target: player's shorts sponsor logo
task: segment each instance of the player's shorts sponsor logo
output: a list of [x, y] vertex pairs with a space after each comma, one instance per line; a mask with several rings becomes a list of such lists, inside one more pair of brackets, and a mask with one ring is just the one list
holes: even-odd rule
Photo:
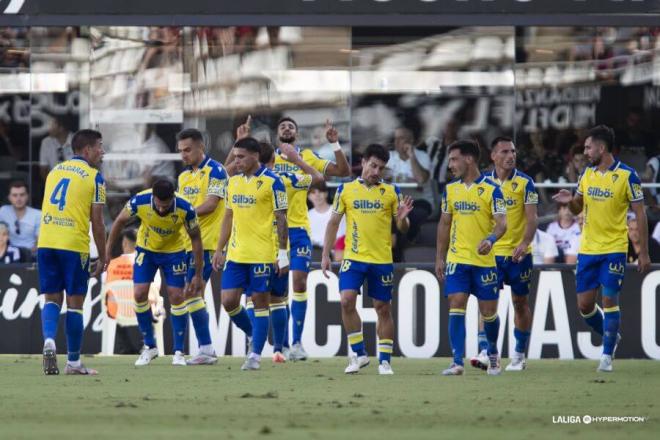
[[524, 282], [528, 282], [531, 280], [531, 276], [532, 276], [533, 271], [531, 268], [524, 272], [521, 272], [520, 275], [520, 281]]
[[187, 266], [185, 262], [183, 262], [178, 264], [172, 265], [172, 272], [176, 275], [185, 274], [187, 271]]
[[480, 277], [482, 284], [485, 285], [493, 284], [497, 282], [497, 276], [496, 272], [492, 271], [488, 274], [485, 274]]
[[480, 210], [480, 208], [478, 204], [474, 202], [461, 201], [458, 201], [454, 202], [454, 210], [462, 212], [475, 212]]
[[609, 273], [611, 273], [619, 275], [623, 275], [625, 271], [625, 267], [624, 264], [620, 263], [609, 263], [608, 268]]
[[311, 250], [309, 246], [304, 246], [306, 247], [300, 247], [296, 248], [296, 256], [299, 257], [310, 257], [311, 255]]
[[261, 264], [263, 265], [255, 265], [253, 268], [253, 274], [258, 277], [269, 276], [270, 276], [271, 272], [271, 270], [270, 266], [266, 264]]
[[361, 210], [379, 210], [384, 208], [384, 204], [378, 200], [374, 201], [368, 200], [353, 200], [353, 208]]
[[589, 196], [597, 200], [600, 199], [614, 198], [614, 193], [612, 190], [608, 189], [604, 189], [597, 187], [589, 187], [587, 191], [588, 196]]
[[389, 286], [393, 285], [394, 278], [394, 274], [392, 273], [388, 275], [382, 275], [380, 279], [383, 286]]
[[242, 206], [246, 206], [255, 205], [256, 203], [256, 197], [252, 196], [248, 196], [241, 194], [236, 194], [232, 196], [232, 203], [233, 205]]
[[57, 226], [68, 227], [75, 227], [75, 222], [73, 219], [64, 217], [53, 216], [50, 214], [46, 214], [43, 218], [43, 222], [47, 225], [52, 223]]

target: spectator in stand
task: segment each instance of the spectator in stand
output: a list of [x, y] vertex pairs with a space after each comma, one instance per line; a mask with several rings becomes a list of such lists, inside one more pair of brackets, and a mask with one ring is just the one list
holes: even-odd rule
[[15, 246], [25, 248], [29, 250], [36, 255], [36, 246], [40, 228], [41, 211], [28, 206], [29, 193], [26, 183], [22, 181], [12, 181], [10, 185], [8, 198], [11, 204], [0, 207], [0, 221], [4, 222], [9, 225], [10, 242]]
[[18, 263], [23, 262], [21, 250], [17, 247], [10, 244], [9, 235], [9, 227], [7, 223], [0, 221], [0, 264], [7, 264]]
[[571, 246], [571, 242], [575, 236], [579, 237], [581, 230], [580, 226], [574, 215], [571, 212], [567, 204], [559, 205], [558, 215], [558, 219], [549, 225], [546, 232], [554, 237], [557, 246], [560, 252], [560, 261], [565, 260], [564, 257]]
[[450, 179], [448, 167], [448, 162], [447, 147], [459, 138], [458, 134], [459, 126], [458, 122], [454, 119], [450, 119], [446, 124], [445, 128], [440, 138], [432, 137], [427, 138], [424, 143], [425, 150], [429, 157], [431, 162], [431, 178], [438, 186], [438, 193], [441, 195], [446, 184]]
[[[633, 213], [629, 213], [628, 220], [627, 218], [629, 243], [627, 258], [628, 263], [637, 263], [639, 253], [641, 246], [639, 236], [640, 238], [637, 219]], [[657, 223], [652, 235], [652, 239], [648, 240], [649, 256], [652, 263], [656, 263], [660, 262], [660, 244], [658, 240], [659, 227], [660, 223]]]
[[391, 153], [387, 167], [390, 171], [394, 182], [416, 183], [418, 188], [402, 188], [402, 194], [411, 196], [414, 201], [414, 206], [408, 217], [410, 222], [410, 227], [405, 236], [408, 241], [414, 241], [423, 223], [432, 214], [434, 201], [430, 177], [430, 159], [427, 153], [414, 147], [414, 139], [412, 131], [404, 127], [400, 127], [395, 130], [394, 139], [394, 149]]
[[559, 253], [554, 237], [547, 233], [537, 228], [532, 245], [532, 250], [533, 264], [550, 264], [555, 263]]
[[573, 183], [577, 183], [580, 176], [585, 169], [588, 165], [588, 161], [584, 153], [584, 145], [575, 145], [571, 148], [570, 159], [567, 165], [565, 175], [568, 182]]
[[[317, 185], [313, 185], [310, 189], [308, 195], [308, 199], [313, 206], [308, 212], [311, 228], [311, 240], [314, 247], [322, 248], [326, 227], [332, 214], [332, 208], [328, 201], [328, 191], [324, 181]], [[345, 219], [340, 224], [337, 236], [338, 238], [334, 250], [334, 256], [338, 254], [343, 255], [343, 248], [340, 249], [340, 239], [342, 242], [345, 235]], [[335, 261], [338, 261], [335, 257]]]
[[643, 118], [644, 114], [641, 108], [634, 107], [629, 109], [625, 121], [625, 126], [616, 132], [616, 138], [619, 149], [618, 159], [636, 169], [641, 174], [644, 170], [647, 158], [654, 156], [657, 152], [656, 146], [656, 142], [652, 133], [646, 130], [643, 125]]
[[570, 264], [576, 264], [580, 246], [580, 241], [582, 229], [584, 221], [584, 210], [576, 217], [579, 230], [578, 234], [570, 236], [568, 248], [564, 252], [563, 259], [565, 263]]
[[71, 140], [73, 136], [73, 132], [76, 129], [73, 117], [69, 115], [53, 115], [49, 125], [49, 135], [43, 139], [41, 143], [39, 156], [40, 172], [44, 181], [49, 171], [59, 163], [72, 158], [73, 152], [71, 145]]

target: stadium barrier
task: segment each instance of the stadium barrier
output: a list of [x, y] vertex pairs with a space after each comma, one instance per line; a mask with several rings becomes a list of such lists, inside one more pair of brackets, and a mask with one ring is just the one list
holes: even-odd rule
[[[535, 268], [532, 278], [530, 302], [534, 316], [529, 346], [529, 358], [594, 359], [600, 355], [599, 338], [592, 336], [576, 309], [574, 267], [563, 265], [543, 265]], [[447, 331], [447, 305], [430, 263], [417, 264], [400, 264], [395, 266], [393, 310], [396, 328], [395, 355], [420, 358], [450, 355]], [[32, 266], [7, 266], [0, 269], [0, 353], [40, 354], [42, 346], [40, 312], [43, 302], [38, 293], [38, 274]], [[656, 301], [660, 278], [660, 265], [654, 265], [652, 271], [643, 275], [636, 272], [636, 266], [628, 266], [621, 297], [623, 340], [617, 352], [618, 358], [641, 358], [660, 359], [657, 319], [660, 314], [660, 302]], [[341, 327], [338, 282], [335, 273], [327, 280], [319, 270], [313, 270], [308, 280], [309, 300], [306, 326], [302, 343], [312, 357], [324, 357], [346, 354], [347, 343]], [[245, 353], [245, 336], [231, 324], [225, 311], [220, 309], [219, 275], [215, 273], [205, 295], [211, 317], [211, 332], [216, 351], [221, 354], [240, 356]], [[100, 352], [105, 317], [102, 311], [102, 298], [99, 280], [91, 279], [83, 311], [86, 330], [82, 351], [91, 354]], [[509, 292], [506, 288], [502, 293], [499, 309], [502, 324], [499, 342], [504, 356], [511, 352], [513, 345], [513, 310]], [[369, 353], [373, 355], [376, 347], [375, 326], [376, 314], [368, 297], [363, 297], [359, 309], [364, 322], [365, 341]], [[477, 302], [471, 299], [467, 311], [467, 356], [475, 355], [477, 348]], [[62, 319], [58, 334], [58, 347], [64, 349], [65, 343]], [[165, 351], [171, 354], [171, 332], [165, 330]], [[189, 331], [189, 350], [195, 353], [197, 345], [193, 332]], [[264, 355], [273, 350], [267, 345]]]

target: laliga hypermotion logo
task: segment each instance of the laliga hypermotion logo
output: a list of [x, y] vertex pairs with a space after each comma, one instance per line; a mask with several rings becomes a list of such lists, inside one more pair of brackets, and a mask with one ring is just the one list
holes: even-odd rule
[[18, 14], [20, 10], [25, 2], [25, 0], [10, 0], [9, 4], [7, 6], [3, 12], [5, 14]]

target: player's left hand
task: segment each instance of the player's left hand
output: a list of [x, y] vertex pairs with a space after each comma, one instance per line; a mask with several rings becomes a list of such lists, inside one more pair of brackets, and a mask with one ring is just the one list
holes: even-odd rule
[[94, 270], [91, 277], [96, 278], [99, 276], [105, 271], [107, 267], [106, 261], [104, 258], [100, 258], [96, 261]]
[[490, 252], [492, 248], [492, 243], [488, 240], [482, 240], [479, 245], [477, 250], [478, 250], [479, 255], [488, 255]]
[[184, 293], [186, 298], [190, 298], [194, 297], [197, 293], [203, 293], [204, 283], [201, 274], [196, 273], [186, 287], [186, 291]]
[[249, 137], [250, 136], [251, 126], [251, 115], [248, 115], [248, 116], [244, 124], [242, 124], [237, 128], [237, 132], [236, 136], [237, 140], [238, 140]]
[[326, 138], [329, 143], [333, 143], [338, 142], [338, 133], [337, 129], [333, 126], [331, 121], [327, 118], [325, 125], [326, 134]]
[[638, 257], [638, 272], [643, 273], [647, 272], [650, 268], [651, 263], [650, 258], [648, 253], [640, 253]]
[[403, 200], [401, 201], [397, 210], [397, 220], [401, 220], [405, 219], [412, 210], [414, 203], [412, 197], [408, 196], [404, 196]]
[[216, 251], [213, 256], [212, 259], [212, 266], [215, 271], [218, 272], [224, 267], [225, 261], [225, 254], [221, 251]]
[[518, 263], [523, 260], [527, 253], [527, 250], [530, 244], [522, 242], [514, 250], [512, 256], [512, 260], [516, 263]]

